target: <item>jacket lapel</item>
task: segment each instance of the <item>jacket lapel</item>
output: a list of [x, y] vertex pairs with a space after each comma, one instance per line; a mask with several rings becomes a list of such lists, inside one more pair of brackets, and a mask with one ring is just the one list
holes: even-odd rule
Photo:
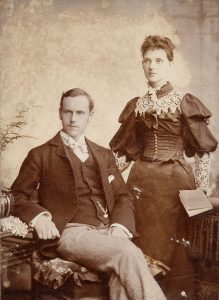
[[58, 156], [59, 154], [59, 156], [67, 158], [64, 147], [64, 145], [61, 138], [60, 133], [59, 131], [55, 136], [55, 137], [50, 140], [50, 144], [58, 146], [57, 147], [57, 151], [56, 152]]
[[101, 147], [87, 139], [86, 138], [86, 142], [92, 154], [96, 160], [100, 171], [101, 177], [102, 182], [105, 195], [106, 201], [109, 211], [111, 211], [113, 206], [113, 200], [112, 193], [108, 180], [108, 168], [106, 155], [106, 151]]
[[87, 139], [86, 138], [86, 142], [89, 148], [97, 162], [100, 170], [102, 180], [106, 178], [107, 176], [107, 166], [105, 156], [105, 152], [101, 147]]

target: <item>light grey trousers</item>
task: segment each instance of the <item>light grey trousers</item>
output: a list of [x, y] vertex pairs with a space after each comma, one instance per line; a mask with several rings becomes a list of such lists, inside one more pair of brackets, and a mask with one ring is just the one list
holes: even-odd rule
[[133, 244], [130, 240], [108, 235], [109, 228], [101, 228], [85, 225], [68, 224], [61, 236], [57, 250], [60, 256], [66, 260], [75, 262], [89, 269], [105, 272], [110, 276], [109, 286], [110, 300], [162, 300], [166, 299], [162, 291], [150, 272], [144, 257], [142, 251]]

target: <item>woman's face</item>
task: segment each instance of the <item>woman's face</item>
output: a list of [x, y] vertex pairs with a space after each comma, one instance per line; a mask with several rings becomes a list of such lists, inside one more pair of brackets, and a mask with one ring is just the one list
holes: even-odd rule
[[150, 85], [154, 87], [159, 87], [164, 84], [166, 83], [172, 63], [168, 60], [166, 51], [163, 49], [151, 49], [149, 48], [144, 54], [142, 63], [145, 75]]

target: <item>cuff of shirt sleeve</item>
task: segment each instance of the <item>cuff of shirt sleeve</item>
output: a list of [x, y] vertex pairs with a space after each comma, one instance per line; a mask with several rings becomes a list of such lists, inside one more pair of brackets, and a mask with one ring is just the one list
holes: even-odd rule
[[115, 227], [119, 227], [124, 230], [130, 239], [133, 238], [133, 234], [123, 225], [118, 223], [114, 223], [112, 224], [111, 224], [110, 228]]
[[52, 217], [50, 213], [45, 211], [46, 212], [42, 212], [40, 213], [36, 216], [30, 221], [29, 226], [33, 227], [34, 228], [36, 223], [41, 216], [43, 215], [49, 217], [52, 221]]

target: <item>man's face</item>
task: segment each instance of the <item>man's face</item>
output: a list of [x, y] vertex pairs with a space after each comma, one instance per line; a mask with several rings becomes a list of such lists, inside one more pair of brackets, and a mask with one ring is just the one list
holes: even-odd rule
[[79, 138], [84, 132], [87, 126], [91, 114], [89, 108], [89, 102], [86, 96], [82, 95], [81, 96], [71, 97], [66, 97], [63, 99], [62, 106], [59, 111], [59, 115], [61, 122], [62, 120], [63, 131], [70, 135], [72, 137], [76, 140], [80, 139]]
[[172, 63], [168, 60], [166, 52], [164, 49], [148, 49], [144, 54], [142, 63], [145, 75], [149, 83], [150, 84], [155, 87], [160, 85], [167, 81], [170, 70]]

